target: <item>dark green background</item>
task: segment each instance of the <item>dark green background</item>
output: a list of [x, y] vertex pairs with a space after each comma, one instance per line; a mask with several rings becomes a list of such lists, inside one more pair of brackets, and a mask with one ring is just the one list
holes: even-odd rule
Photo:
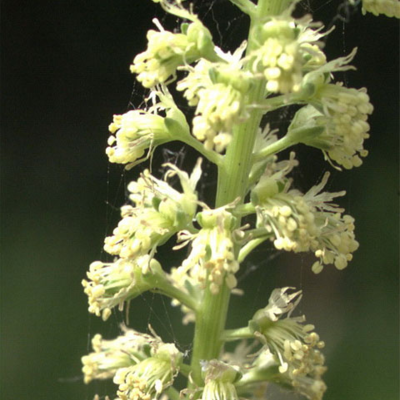
[[[156, 14], [170, 29], [178, 26], [175, 18], [164, 19], [162, 11], [148, 0], [2, 0], [2, 27], [1, 226], [1, 399], [31, 399], [50, 400], [91, 399], [95, 393], [107, 394], [107, 383], [93, 383], [87, 387], [82, 383], [80, 357], [88, 351], [88, 341], [98, 330], [108, 337], [115, 335], [124, 316], [116, 314], [105, 324], [87, 313], [87, 302], [80, 285], [90, 262], [104, 257], [101, 243], [118, 219], [118, 208], [124, 201], [124, 185], [136, 172], [124, 174], [119, 166], [109, 165], [104, 152], [112, 114], [126, 112], [130, 99], [136, 107], [140, 105], [140, 90], [128, 70], [132, 57], [145, 48], [145, 31], [151, 27], [151, 18]], [[233, 299], [229, 325], [233, 327], [245, 323], [255, 310], [265, 305], [272, 288], [290, 285], [302, 288], [305, 295], [298, 311], [305, 313], [327, 344], [325, 353], [329, 370], [325, 377], [329, 388], [325, 400], [396, 400], [398, 392], [398, 83], [398, 24], [394, 19], [360, 15], [343, 6], [340, 13], [350, 21], [343, 24], [337, 12], [339, 1], [310, 3], [317, 16], [329, 24], [336, 14], [337, 28], [328, 41], [327, 50], [331, 58], [347, 54], [356, 44], [360, 49], [354, 63], [360, 71], [342, 76], [353, 87], [367, 86], [376, 110], [370, 120], [372, 137], [366, 145], [371, 153], [362, 168], [340, 173], [333, 171], [331, 190], [347, 189], [348, 196], [340, 202], [357, 220], [357, 236], [361, 246], [349, 268], [342, 272], [328, 267], [319, 277], [310, 273], [311, 258], [277, 254], [268, 245], [264, 252], [257, 251], [245, 265], [240, 282], [248, 297]], [[190, 329], [179, 333], [179, 311], [170, 309], [169, 302], [151, 294], [131, 303], [130, 324], [143, 331], [150, 322], [167, 341], [176, 340], [183, 350], [190, 350]], [[227, 1], [217, 1], [210, 12], [210, 1], [197, 1], [209, 27], [215, 18], [221, 22], [215, 32], [217, 42], [222, 31], [224, 49], [239, 43], [247, 24]], [[302, 172], [297, 176], [304, 190], [314, 183], [329, 166], [323, 162], [321, 153], [299, 148]], [[165, 265], [175, 264], [160, 253]], [[281, 394], [274, 394], [270, 400], [282, 399]], [[158, 164], [162, 161], [162, 153], [158, 151]]]

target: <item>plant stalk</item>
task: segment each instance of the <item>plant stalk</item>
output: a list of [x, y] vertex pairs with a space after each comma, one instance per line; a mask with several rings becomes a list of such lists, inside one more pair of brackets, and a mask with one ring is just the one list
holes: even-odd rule
[[[248, 190], [248, 180], [253, 161], [252, 156], [257, 133], [264, 110], [253, 108], [250, 113], [248, 120], [234, 128], [232, 139], [222, 163], [218, 169], [218, 184], [215, 208], [222, 207], [240, 198], [240, 203], [243, 203]], [[196, 385], [202, 386], [203, 382], [201, 374], [201, 361], [209, 360], [218, 358], [222, 350], [224, 333], [230, 297], [230, 290], [225, 283], [221, 285], [219, 294], [212, 294], [208, 286], [205, 290], [204, 297], [196, 315], [195, 335], [191, 366], [192, 370], [191, 377]], [[247, 54], [258, 47], [257, 32], [267, 15], [275, 15], [281, 13], [282, 3], [286, 4], [286, 0], [259, 0], [256, 11], [252, 17], [249, 32]], [[265, 81], [261, 78], [248, 95], [248, 104], [259, 104], [265, 99]], [[240, 249], [236, 248], [236, 257]], [[237, 223], [240, 227], [240, 216]]]
[[[247, 189], [247, 183], [251, 165], [251, 157], [255, 139], [255, 135], [261, 117], [259, 111], [254, 111], [248, 121], [242, 124], [234, 133], [232, 141], [229, 146], [223, 164], [219, 169], [217, 194], [215, 208], [224, 206], [235, 200], [239, 197], [242, 203]], [[194, 344], [192, 360], [192, 377], [198, 385], [202, 384], [200, 361], [218, 358], [223, 344], [221, 337], [222, 332], [224, 331], [230, 296], [230, 289], [223, 283], [218, 294], [212, 294], [208, 286], [205, 291], [204, 298], [196, 317], [196, 322]], [[261, 90], [257, 90], [257, 98]], [[254, 92], [252, 97], [256, 97], [256, 93]], [[240, 218], [238, 218], [238, 224], [240, 224]]]

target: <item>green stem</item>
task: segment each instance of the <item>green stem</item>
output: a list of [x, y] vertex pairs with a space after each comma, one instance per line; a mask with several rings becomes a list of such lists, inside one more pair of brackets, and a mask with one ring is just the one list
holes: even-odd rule
[[242, 11], [247, 14], [251, 16], [254, 15], [256, 11], [256, 7], [254, 3], [253, 3], [249, 0], [229, 0], [234, 4]]
[[252, 251], [266, 240], [267, 240], [267, 237], [263, 237], [255, 239], [254, 239], [250, 241], [244, 246], [242, 248], [239, 253], [238, 259], [239, 263], [242, 263], [245, 259]]
[[259, 0], [257, 8], [258, 8], [258, 15], [262, 18], [268, 16], [275, 16], [280, 14], [295, 0]]
[[236, 207], [234, 211], [234, 215], [237, 216], [243, 217], [252, 214], [254, 214], [256, 210], [254, 205], [251, 203], [245, 203], [247, 204], [242, 204]]
[[157, 281], [157, 286], [154, 292], [160, 293], [165, 295], [171, 298], [179, 301], [179, 302], [192, 310], [196, 311], [198, 307], [197, 301], [192, 297], [188, 295], [184, 292], [177, 288], [173, 285], [166, 279], [163, 277]]
[[[239, 197], [242, 204], [247, 193], [249, 175], [253, 163], [252, 154], [257, 133], [263, 114], [262, 110], [253, 108], [247, 121], [235, 127], [233, 131], [233, 136], [222, 163], [218, 169], [218, 184], [215, 208], [221, 207], [232, 202]], [[223, 283], [218, 294], [212, 294], [208, 286], [205, 290], [204, 297], [196, 316], [194, 343], [191, 366], [192, 370], [192, 377], [195, 383], [200, 386], [203, 384], [201, 373], [201, 366], [200, 361], [214, 359], [219, 357], [224, 342], [223, 337], [230, 297], [230, 289]], [[281, 10], [282, 4], [287, 0], [259, 0], [255, 14], [252, 15], [248, 40], [247, 55], [258, 47], [258, 30], [267, 15], [271, 15], [272, 10], [278, 14]], [[265, 99], [265, 81], [260, 79], [248, 95], [247, 104], [258, 104]], [[235, 252], [237, 257], [239, 250], [238, 245]], [[240, 226], [240, 217], [236, 223]]]
[[250, 331], [249, 327], [244, 327], [240, 328], [227, 330], [226, 329], [223, 335], [224, 342], [225, 341], [234, 341], [238, 340], [254, 338], [254, 334]]
[[253, 155], [253, 161], [256, 162], [260, 161], [285, 149], [293, 145], [293, 141], [287, 136], [285, 136], [258, 152]]
[[249, 235], [251, 235], [250, 237], [254, 239], [262, 238], [266, 238], [265, 239], [271, 236], [271, 233], [267, 233], [269, 232], [264, 228], [255, 228], [250, 230], [249, 229], [246, 233]]
[[[215, 152], [210, 150], [207, 150], [204, 145], [190, 134], [190, 129], [185, 116], [179, 109], [177, 109], [172, 99], [164, 96], [165, 102], [169, 101], [172, 105], [171, 108], [173, 110], [168, 117], [165, 118], [164, 121], [165, 126], [169, 133], [169, 137], [161, 143], [166, 143], [170, 141], [177, 140], [182, 142], [192, 147], [209, 160], [219, 166], [222, 162], [222, 156]], [[172, 108], [173, 106], [176, 108]]]
[[279, 375], [279, 371], [278, 366], [273, 366], [263, 369], [258, 369], [256, 368], [251, 370], [243, 376], [241, 380], [234, 385], [240, 390], [240, 388], [244, 388], [249, 385], [259, 382], [265, 382], [273, 380], [275, 376]]
[[196, 150], [202, 155], [210, 161], [217, 165], [218, 166], [222, 164], [222, 161], [223, 157], [214, 151], [207, 150], [201, 142], [200, 142], [192, 136], [190, 135], [182, 135], [178, 137], [180, 141], [190, 146]]
[[285, 136], [258, 152], [253, 155], [253, 160], [255, 163], [263, 160], [272, 155], [284, 150], [289, 147], [301, 143], [308, 144], [308, 141], [312, 142], [318, 140], [318, 136], [322, 134], [325, 130], [325, 126], [312, 126], [310, 127], [303, 127], [290, 130]]
[[223, 342], [221, 339], [221, 333], [224, 329], [229, 302], [230, 290], [226, 285], [222, 285], [218, 294], [212, 294], [208, 286], [205, 290], [204, 298], [200, 308], [196, 315], [195, 335], [193, 353], [191, 362], [192, 374], [192, 378], [197, 385], [202, 386], [201, 367], [200, 361], [218, 358]]
[[181, 364], [180, 369], [180, 373], [185, 376], [187, 377], [189, 376], [191, 372], [191, 368], [190, 365], [184, 364], [185, 363]]
[[304, 100], [297, 96], [292, 94], [290, 95], [284, 94], [286, 95], [280, 95], [265, 99], [258, 105], [257, 106], [265, 112], [269, 112], [280, 108], [295, 104], [303, 103], [304, 105]]

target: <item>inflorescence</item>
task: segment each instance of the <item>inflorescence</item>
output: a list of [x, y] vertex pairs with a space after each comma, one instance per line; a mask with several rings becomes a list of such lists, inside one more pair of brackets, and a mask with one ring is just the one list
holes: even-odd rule
[[[256, 21], [251, 41], [245, 42], [233, 53], [223, 51], [214, 44], [211, 32], [202, 23], [191, 7], [184, 7], [181, 0], [155, 0], [168, 12], [184, 20], [179, 31], [166, 31], [158, 20], [154, 20], [157, 29], [147, 33], [147, 49], [134, 58], [130, 70], [149, 92], [144, 109], [135, 109], [113, 117], [106, 152], [110, 162], [124, 165], [128, 169], [148, 159], [158, 146], [177, 140], [193, 147], [204, 157], [222, 169], [240, 127], [250, 121], [255, 112], [261, 114], [296, 104], [298, 110], [286, 131], [273, 131], [253, 126], [251, 134], [258, 135], [251, 157], [248, 180], [241, 197], [213, 209], [199, 197], [196, 187], [202, 177], [201, 158], [197, 161], [190, 175], [173, 164], [165, 164], [165, 179], [158, 179], [147, 169], [127, 186], [129, 200], [121, 209], [121, 220], [104, 242], [104, 250], [112, 257], [110, 262], [96, 261], [91, 264], [86, 279], [81, 281], [89, 303], [89, 312], [108, 320], [114, 309], [122, 310], [131, 300], [149, 290], [171, 297], [173, 305], [181, 306], [184, 323], [197, 322], [203, 301], [237, 289], [237, 273], [244, 258], [254, 247], [272, 245], [279, 251], [309, 253], [316, 257], [310, 265], [314, 273], [320, 273], [325, 265], [334, 265], [339, 271], [347, 267], [359, 245], [355, 237], [355, 220], [333, 201], [346, 192], [324, 192], [330, 173], [325, 173], [319, 183], [304, 192], [297, 188], [291, 172], [300, 165], [292, 151], [287, 159], [278, 158], [279, 151], [300, 144], [320, 149], [327, 162], [337, 170], [359, 167], [367, 153], [363, 143], [369, 136], [368, 116], [374, 111], [365, 88], [350, 88], [335, 80], [335, 72], [350, 70], [355, 51], [346, 56], [328, 62], [323, 50], [324, 27], [307, 15], [302, 18], [292, 17], [296, 2], [273, 15], [258, 15], [256, 5], [248, 0], [230, 0]], [[291, 316], [301, 298], [301, 292], [286, 287], [273, 290], [267, 306], [257, 311], [245, 327], [224, 331], [220, 342], [239, 341], [233, 352], [223, 352], [220, 358], [200, 360], [201, 377], [192, 379], [192, 370], [184, 362], [184, 354], [172, 343], [165, 343], [154, 332], [143, 334], [123, 326], [120, 337], [108, 341], [98, 334], [92, 340], [93, 352], [82, 358], [85, 384], [97, 379], [114, 379], [119, 400], [153, 400], [180, 397], [173, 387], [174, 380], [180, 372], [192, 382], [180, 394], [187, 399], [226, 400], [263, 398], [268, 381], [299, 393], [311, 400], [321, 400], [326, 389], [322, 377], [326, 369], [321, 351], [324, 346], [313, 326], [305, 323], [305, 316]], [[395, 0], [362, 0], [362, 11], [400, 17], [399, 3]], [[172, 240], [176, 250], [187, 247], [187, 256], [176, 266], [156, 258], [157, 248]], [[169, 90], [173, 84], [193, 111], [193, 119], [189, 122]], [[171, 186], [170, 179], [175, 176], [182, 189]], [[247, 216], [246, 225], [240, 221]]]

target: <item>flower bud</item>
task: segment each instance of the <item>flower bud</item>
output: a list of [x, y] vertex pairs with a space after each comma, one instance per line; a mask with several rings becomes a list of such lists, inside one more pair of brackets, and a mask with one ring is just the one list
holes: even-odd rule
[[242, 377], [241, 373], [236, 369], [220, 361], [214, 360], [202, 362], [202, 373], [205, 383], [201, 400], [239, 400], [234, 384], [237, 381]]

